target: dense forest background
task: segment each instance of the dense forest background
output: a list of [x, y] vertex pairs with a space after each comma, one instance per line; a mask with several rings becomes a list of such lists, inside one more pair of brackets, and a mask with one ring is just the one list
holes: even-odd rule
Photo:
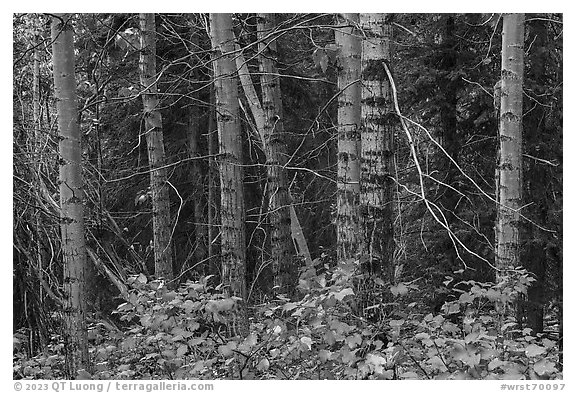
[[[499, 14], [17, 14], [13, 15], [13, 274], [14, 378], [311, 379], [543, 379], [562, 378], [563, 22], [561, 14], [522, 14], [521, 23]], [[520, 126], [515, 206], [507, 209], [508, 175], [514, 164], [507, 160], [508, 119], [514, 116]], [[502, 42], [520, 28], [521, 78], [510, 77], [501, 60], [514, 58]], [[519, 115], [504, 111], [519, 78]], [[517, 235], [503, 242], [506, 224]], [[516, 221], [504, 223], [513, 210]]]

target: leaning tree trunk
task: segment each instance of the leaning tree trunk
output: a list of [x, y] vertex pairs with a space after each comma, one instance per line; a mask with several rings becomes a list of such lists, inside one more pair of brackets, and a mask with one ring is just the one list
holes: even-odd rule
[[141, 38], [140, 69], [140, 78], [144, 109], [145, 131], [150, 172], [150, 180], [152, 199], [154, 256], [155, 264], [155, 276], [170, 281], [173, 277], [171, 238], [171, 226], [169, 192], [167, 181], [167, 174], [165, 166], [165, 156], [162, 127], [162, 117], [158, 107], [159, 102], [158, 97], [156, 66], [156, 37], [155, 14], [143, 14], [140, 17]]
[[259, 68], [261, 73], [260, 80], [262, 92], [262, 107], [264, 114], [263, 135], [263, 141], [266, 158], [267, 181], [268, 199], [268, 217], [270, 229], [270, 239], [274, 293], [292, 293], [296, 283], [297, 271], [292, 264], [292, 247], [290, 205], [286, 165], [287, 160], [283, 113], [280, 85], [280, 80], [276, 64], [277, 52], [276, 38], [268, 36], [275, 27], [274, 14], [258, 14], [257, 31], [259, 43]]
[[81, 136], [78, 118], [75, 71], [74, 41], [70, 15], [56, 15], [52, 22], [53, 74], [58, 117], [60, 166], [60, 196], [62, 251], [64, 271], [63, 278], [65, 297], [64, 314], [65, 326], [64, 333], [66, 348], [66, 365], [69, 378], [75, 378], [78, 370], [89, 369], [89, 361], [87, 335], [85, 316], [86, 303], [85, 298], [85, 274], [87, 262], [84, 220], [84, 200], [81, 154]]
[[338, 19], [338, 27], [335, 32], [336, 43], [340, 48], [340, 70], [338, 76], [338, 88], [340, 92], [338, 100], [338, 163], [337, 186], [337, 237], [338, 261], [356, 257], [362, 243], [362, 235], [359, 210], [360, 200], [360, 178], [361, 98], [360, 70], [361, 50], [361, 42], [358, 31], [354, 26], [358, 24], [359, 18], [358, 14], [341, 14]]
[[392, 278], [392, 266], [394, 246], [393, 237], [393, 220], [392, 213], [394, 154], [394, 129], [398, 121], [393, 109], [390, 83], [385, 70], [384, 63], [389, 65], [391, 60], [391, 48], [392, 28], [385, 14], [360, 14], [360, 25], [365, 36], [362, 42], [362, 84], [361, 95], [362, 99], [361, 112], [362, 121], [361, 136], [361, 159], [360, 204], [364, 238], [363, 253], [369, 257], [371, 271]]
[[[508, 278], [507, 270], [520, 266], [520, 209], [522, 201], [522, 121], [524, 57], [524, 14], [506, 14], [503, 18], [500, 116], [499, 125], [499, 150], [497, 194], [496, 249], [496, 266], [499, 270], [497, 280], [503, 282]], [[501, 307], [501, 317], [515, 316], [516, 311], [514, 302], [512, 307]]]
[[210, 29], [212, 45], [214, 52], [214, 70], [218, 132], [220, 143], [221, 227], [222, 282], [231, 295], [243, 299], [239, 305], [237, 314], [233, 324], [233, 330], [235, 334], [248, 335], [248, 324], [246, 310], [246, 260], [245, 225], [242, 156], [242, 138], [239, 118], [238, 87], [235, 75], [236, 70], [234, 59], [234, 35], [232, 29], [232, 19], [231, 14], [219, 14], [210, 14]]

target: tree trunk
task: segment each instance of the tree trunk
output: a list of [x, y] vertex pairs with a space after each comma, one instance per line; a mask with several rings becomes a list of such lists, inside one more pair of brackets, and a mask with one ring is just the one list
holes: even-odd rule
[[363, 254], [369, 257], [369, 267], [372, 272], [388, 277], [392, 277], [393, 271], [392, 266], [394, 246], [392, 209], [394, 164], [394, 130], [398, 120], [391, 102], [391, 88], [383, 63], [390, 65], [392, 29], [386, 14], [360, 14], [360, 25], [365, 35], [362, 44], [362, 84], [361, 95], [362, 99], [361, 112], [362, 122], [361, 141], [360, 205], [364, 236]]
[[[520, 238], [519, 234], [520, 216], [519, 209], [522, 202], [522, 121], [524, 54], [524, 14], [507, 14], [503, 17], [501, 89], [501, 100], [499, 130], [499, 153], [497, 195], [498, 199], [496, 230], [496, 265], [499, 270], [497, 279], [500, 283], [507, 279], [507, 269], [518, 267], [520, 263]], [[515, 315], [514, 305], [510, 308], [502, 307], [501, 317]]]
[[296, 284], [297, 271], [293, 265], [292, 241], [291, 234], [290, 201], [288, 190], [287, 172], [285, 168], [287, 160], [283, 112], [280, 85], [276, 61], [278, 55], [276, 42], [275, 38], [266, 38], [275, 28], [274, 14], [258, 14], [257, 28], [259, 43], [259, 68], [261, 73], [260, 80], [262, 92], [262, 107], [264, 112], [263, 141], [266, 158], [268, 200], [268, 217], [270, 229], [270, 238], [274, 293], [292, 293]]
[[362, 236], [359, 210], [360, 200], [360, 180], [361, 98], [360, 70], [361, 52], [361, 42], [358, 31], [354, 27], [359, 21], [359, 14], [340, 14], [338, 22], [338, 28], [335, 32], [336, 43], [340, 48], [338, 83], [338, 88], [341, 93], [338, 98], [338, 163], [337, 186], [337, 244], [338, 260], [343, 261], [347, 259], [356, 257], [362, 243]]
[[156, 66], [156, 37], [155, 14], [144, 14], [140, 15], [140, 27], [141, 31], [140, 76], [144, 109], [145, 131], [150, 172], [150, 180], [152, 199], [155, 276], [169, 281], [173, 278], [172, 251], [170, 242], [171, 234], [171, 226], [169, 192], [167, 181], [167, 173], [165, 167], [165, 157], [162, 126], [162, 117], [158, 107], [158, 96]]
[[[267, 139], [265, 133], [265, 113], [258, 97], [249, 72], [246, 61], [241, 52], [236, 54], [236, 64], [238, 71], [239, 77], [244, 93], [249, 104], [260, 139], [263, 146]], [[289, 205], [290, 217], [291, 235], [295, 253], [300, 259], [304, 260], [307, 265], [311, 264], [312, 262], [308, 246], [294, 208], [292, 204]], [[290, 203], [293, 199], [288, 190], [288, 198]], [[241, 51], [240, 46], [236, 44], [236, 50]]]
[[[41, 132], [40, 93], [40, 68], [39, 70], [40, 62], [39, 56], [41, 51], [37, 48], [33, 51], [33, 82], [32, 86], [33, 104], [34, 141], [34, 147], [33, 149], [35, 161], [39, 163], [39, 169], [42, 162], [41, 152], [42, 148], [42, 140], [43, 140]], [[35, 45], [39, 45], [40, 38], [38, 36], [35, 41]]]
[[220, 277], [222, 273], [218, 270], [220, 265], [218, 255], [216, 251], [217, 226], [218, 218], [218, 202], [217, 185], [215, 181], [215, 175], [214, 171], [215, 161], [215, 157], [217, 153], [217, 129], [215, 123], [215, 92], [213, 86], [210, 89], [210, 103], [208, 124], [207, 141], [209, 158], [208, 161], [208, 208], [207, 212], [208, 238], [208, 246], [209, 268], [210, 274]]
[[[457, 54], [455, 28], [455, 17], [449, 14], [442, 17], [444, 28], [442, 32], [442, 40], [437, 59], [439, 64], [437, 84], [440, 91], [439, 96], [441, 100], [439, 110], [441, 130], [441, 145], [449, 157], [439, 151], [438, 167], [440, 175], [435, 177], [448, 186], [440, 187], [441, 193], [437, 198], [442, 208], [447, 224], [452, 231], [457, 230], [453, 227], [459, 223], [456, 212], [459, 199], [457, 180], [459, 171], [450, 158], [457, 162], [460, 148], [460, 142], [457, 131], [458, 123], [457, 116], [458, 94], [461, 83], [461, 78], [454, 78], [458, 59]], [[456, 269], [457, 257], [457, 251], [450, 236], [446, 233], [445, 239], [439, 244], [441, 252], [451, 268]]]
[[[547, 264], [547, 250], [553, 242], [551, 234], [540, 230], [531, 223], [524, 220], [521, 233], [522, 245], [521, 257], [525, 268], [532, 273], [536, 280], [528, 289], [527, 298], [521, 308], [528, 327], [532, 329], [533, 333], [541, 333], [544, 328], [544, 304], [546, 300], [545, 279]], [[526, 70], [526, 80], [533, 83], [535, 95], [543, 94], [549, 82], [546, 68], [549, 57], [547, 50], [549, 44], [547, 27], [548, 21], [544, 19], [540, 20], [536, 18], [528, 26], [527, 41], [531, 43], [531, 49], [525, 63], [530, 64], [530, 68]], [[549, 167], [533, 160], [524, 163], [523, 184], [526, 200], [533, 202], [526, 209], [524, 214], [544, 226], [549, 228], [548, 214], [550, 203], [546, 195], [548, 187], [543, 187], [538, 181], [551, 175]], [[525, 152], [532, 156], [541, 156], [541, 147], [546, 139], [545, 119], [547, 115], [545, 106], [539, 103], [529, 109], [524, 117], [523, 127]]]
[[222, 282], [231, 295], [243, 299], [240, 303], [232, 329], [235, 334], [248, 335], [248, 323], [246, 311], [246, 264], [245, 225], [242, 156], [242, 139], [239, 119], [238, 86], [235, 76], [236, 72], [234, 61], [234, 35], [232, 29], [232, 19], [231, 14], [210, 14], [210, 29], [214, 58], [214, 70], [218, 132], [220, 143], [221, 224]]
[[[190, 179], [193, 185], [192, 201], [194, 208], [194, 216], [193, 216], [195, 232], [195, 259], [196, 263], [206, 260], [208, 252], [207, 247], [208, 231], [205, 211], [206, 201], [205, 183], [204, 181], [206, 176], [203, 172], [202, 163], [199, 157], [201, 156], [199, 141], [201, 136], [201, 129], [200, 125], [201, 111], [198, 103], [200, 102], [199, 83], [191, 80], [190, 85], [190, 89], [192, 97], [190, 104], [189, 119], [187, 131], [188, 147], [189, 156], [192, 160], [190, 162]], [[199, 43], [198, 34], [194, 33], [190, 38], [194, 48], [199, 48]], [[209, 274], [209, 262], [204, 265], [203, 270], [204, 274]], [[193, 70], [197, 64], [191, 60], [191, 66]], [[192, 74], [191, 79], [198, 79], [197, 74]]]
[[[189, 157], [193, 159], [190, 164], [190, 177], [193, 187], [192, 201], [194, 208], [194, 214], [193, 218], [194, 222], [195, 244], [195, 259], [196, 263], [205, 260], [207, 256], [207, 229], [204, 209], [206, 202], [204, 184], [204, 176], [200, 159], [199, 138], [201, 134], [199, 121], [200, 115], [200, 111], [197, 105], [192, 104], [188, 127], [188, 147]], [[203, 272], [208, 273], [209, 269], [206, 267]]]
[[70, 15], [62, 14], [53, 18], [52, 25], [53, 74], [58, 117], [60, 166], [60, 194], [62, 253], [64, 270], [63, 274], [64, 292], [66, 296], [64, 310], [65, 327], [64, 333], [66, 348], [66, 365], [69, 378], [75, 378], [78, 370], [82, 369], [89, 370], [89, 361], [87, 335], [85, 316], [86, 305], [85, 298], [85, 274], [87, 262], [84, 221], [84, 200], [81, 154], [81, 137], [78, 116], [75, 73], [74, 40]]

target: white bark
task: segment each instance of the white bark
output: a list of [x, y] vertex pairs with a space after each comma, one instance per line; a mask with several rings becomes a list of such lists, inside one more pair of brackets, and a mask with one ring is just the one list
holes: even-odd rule
[[[238, 87], [234, 59], [234, 39], [231, 14], [219, 14], [210, 14], [210, 31], [214, 56], [214, 70], [218, 132], [220, 143], [221, 220], [222, 278], [224, 286], [229, 289], [230, 295], [239, 297], [246, 300], [246, 265], [245, 214], [243, 184], [242, 149], [242, 138], [239, 118]], [[243, 335], [248, 335], [248, 324], [245, 305], [243, 302], [238, 310], [237, 316], [234, 322], [234, 332]]]
[[363, 253], [369, 257], [372, 269], [384, 275], [392, 276], [392, 255], [394, 250], [392, 218], [394, 161], [394, 130], [399, 121], [393, 109], [390, 85], [383, 62], [391, 62], [391, 47], [392, 29], [384, 14], [360, 14], [360, 25], [365, 36], [362, 42], [362, 105], [360, 205], [364, 234]]
[[361, 42], [359, 33], [355, 27], [359, 21], [359, 14], [343, 14], [339, 17], [338, 26], [335, 32], [336, 44], [340, 47], [338, 85], [340, 92], [338, 99], [338, 157], [337, 194], [337, 232], [338, 260], [342, 261], [347, 259], [356, 257], [362, 243], [362, 236], [359, 205], [360, 201], [360, 165], [361, 91], [360, 76]]
[[74, 41], [70, 15], [60, 15], [52, 19], [52, 41], [55, 97], [57, 101], [60, 165], [60, 208], [63, 264], [64, 268], [63, 284], [66, 297], [64, 311], [67, 372], [70, 378], [75, 378], [77, 370], [90, 368], [85, 316], [86, 304], [85, 279], [87, 264], [84, 218], [84, 200], [81, 153], [81, 136], [78, 118], [75, 71]]

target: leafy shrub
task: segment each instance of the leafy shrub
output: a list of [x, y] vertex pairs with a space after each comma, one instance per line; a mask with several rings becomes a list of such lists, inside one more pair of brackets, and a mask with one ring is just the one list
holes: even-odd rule
[[[349, 260], [329, 272], [318, 274], [313, 266], [306, 267], [300, 276], [299, 287], [302, 297], [295, 301], [279, 296], [276, 300], [251, 309], [250, 334], [244, 338], [230, 335], [228, 326], [239, 299], [228, 297], [209, 285], [210, 277], [186, 284], [175, 290], [166, 287], [159, 281], [148, 282], [144, 275], [130, 278], [129, 299], [115, 311], [128, 326], [122, 332], [92, 330], [90, 351], [94, 365], [93, 373], [82, 372], [78, 377], [101, 379], [445, 379], [538, 379], [561, 378], [557, 342], [543, 337], [530, 335], [530, 329], [519, 329], [513, 321], [499, 321], [497, 306], [514, 304], [515, 294], [524, 292], [532, 280], [524, 270], [518, 270], [500, 286], [468, 280], [454, 286], [457, 299], [445, 303], [439, 314], [425, 313], [413, 298], [418, 296], [418, 287], [413, 283], [402, 283], [388, 288], [381, 280], [375, 280], [375, 291], [386, 291], [393, 307], [377, 322], [364, 318], [357, 302], [355, 283], [364, 278], [359, 272], [359, 261]], [[16, 355], [13, 378], [62, 378], [63, 346], [57, 338], [46, 353], [31, 359]]]

